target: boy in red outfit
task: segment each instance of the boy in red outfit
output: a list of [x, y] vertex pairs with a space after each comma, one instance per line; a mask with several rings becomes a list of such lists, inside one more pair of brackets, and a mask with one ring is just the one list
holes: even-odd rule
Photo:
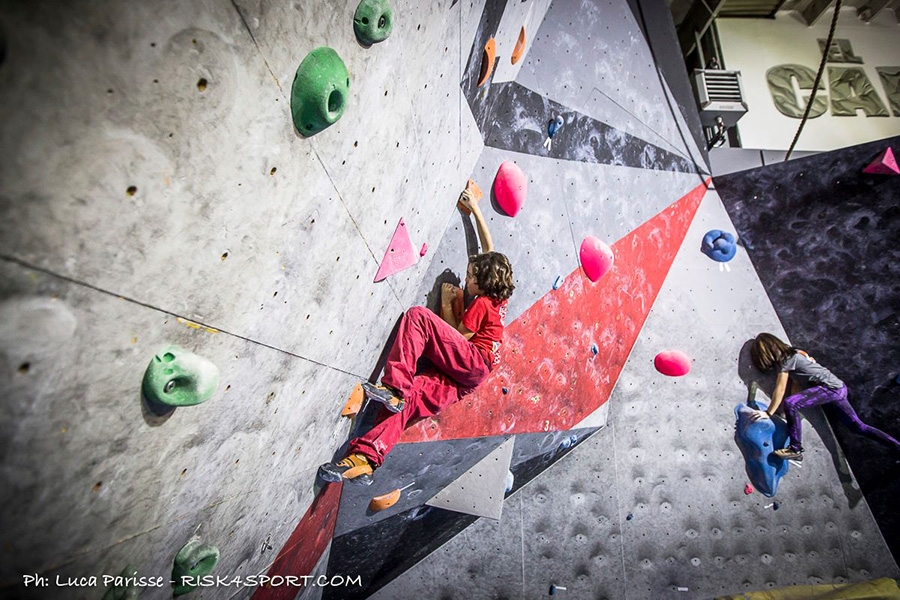
[[[410, 420], [432, 416], [475, 389], [498, 363], [508, 300], [514, 289], [512, 268], [506, 256], [493, 250], [493, 242], [473, 191], [468, 187], [460, 197], [459, 204], [470, 212], [475, 219], [483, 253], [470, 257], [464, 288], [474, 299], [459, 318], [452, 306], [463, 290], [447, 282], [441, 288], [441, 317], [423, 307], [411, 307], [401, 319], [397, 336], [389, 354], [380, 387], [367, 382], [362, 385], [367, 397], [384, 405], [373, 428], [363, 436], [351, 440], [347, 457], [335, 463], [326, 463], [319, 468], [319, 477], [326, 482], [351, 481], [368, 485], [372, 482], [372, 474], [399, 439]], [[417, 362], [420, 357], [426, 357], [432, 365], [417, 373]]]

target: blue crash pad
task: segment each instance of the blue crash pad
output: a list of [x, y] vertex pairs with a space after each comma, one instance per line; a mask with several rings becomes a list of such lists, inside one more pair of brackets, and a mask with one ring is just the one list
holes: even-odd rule
[[768, 498], [776, 494], [779, 481], [788, 471], [788, 461], [770, 455], [774, 450], [787, 447], [789, 439], [786, 424], [780, 419], [772, 419], [760, 417], [759, 410], [765, 410], [765, 407], [753, 402], [755, 408], [743, 403], [737, 405], [735, 409], [736, 423], [735, 441], [741, 451], [746, 464], [746, 472], [753, 486]]

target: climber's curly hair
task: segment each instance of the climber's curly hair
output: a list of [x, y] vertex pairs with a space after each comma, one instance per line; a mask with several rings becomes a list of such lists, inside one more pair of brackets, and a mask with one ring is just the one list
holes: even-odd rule
[[472, 267], [472, 271], [478, 285], [485, 295], [496, 300], [504, 300], [510, 298], [515, 288], [512, 268], [508, 259], [504, 254], [497, 252], [488, 252], [482, 254], [470, 256], [469, 263]]

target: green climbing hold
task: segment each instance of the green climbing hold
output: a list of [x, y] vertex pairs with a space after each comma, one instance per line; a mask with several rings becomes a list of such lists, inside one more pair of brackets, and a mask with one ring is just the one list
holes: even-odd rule
[[348, 71], [343, 61], [333, 49], [328, 47], [320, 47], [309, 53], [300, 64], [294, 78], [291, 95], [291, 108], [294, 126], [303, 136], [311, 136], [325, 129], [340, 119], [348, 102], [350, 80]]
[[392, 31], [393, 21], [393, 13], [388, 0], [362, 0], [358, 6], [354, 16], [354, 30], [359, 42], [365, 46], [369, 46], [383, 41], [389, 37]]
[[193, 591], [197, 586], [198, 579], [209, 575], [219, 560], [219, 550], [213, 546], [201, 543], [199, 537], [194, 537], [179, 551], [174, 560], [172, 575], [172, 581], [174, 585], [174, 596], [184, 595]]
[[102, 600], [137, 600], [140, 594], [142, 588], [138, 585], [138, 570], [134, 567], [128, 564], [117, 577], [113, 578], [105, 594], [103, 595]]
[[217, 389], [219, 382], [219, 371], [215, 364], [207, 359], [175, 346], [170, 346], [153, 357], [145, 372], [142, 384], [142, 392], [148, 400], [174, 407], [198, 405], [209, 399]]

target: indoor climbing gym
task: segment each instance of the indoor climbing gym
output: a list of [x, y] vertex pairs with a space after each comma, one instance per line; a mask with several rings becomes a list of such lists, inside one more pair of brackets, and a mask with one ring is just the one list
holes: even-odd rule
[[5, 600], [673, 600], [900, 600], [900, 0], [0, 0], [0, 596]]

